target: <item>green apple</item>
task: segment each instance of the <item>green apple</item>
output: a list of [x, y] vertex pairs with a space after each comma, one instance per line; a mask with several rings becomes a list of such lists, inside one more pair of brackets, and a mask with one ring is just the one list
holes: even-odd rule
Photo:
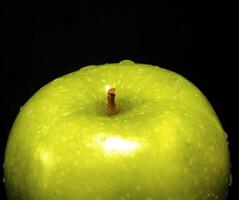
[[126, 60], [119, 63], [89, 66], [54, 80], [39, 90], [21, 109], [12, 128], [7, 144], [4, 165], [5, 185], [9, 200], [226, 200], [227, 192], [231, 180], [229, 155], [227, 137], [214, 110], [204, 95], [191, 83], [177, 73], [155, 66], [135, 63]]

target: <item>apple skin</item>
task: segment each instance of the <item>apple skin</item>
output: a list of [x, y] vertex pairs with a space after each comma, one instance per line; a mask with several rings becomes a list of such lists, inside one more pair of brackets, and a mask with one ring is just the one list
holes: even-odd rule
[[[11, 130], [6, 148], [4, 166], [4, 177], [8, 200], [171, 200], [225, 200], [227, 196], [227, 191], [231, 181], [229, 154], [227, 136], [222, 127], [216, 114], [206, 98], [194, 85], [177, 73], [155, 66], [134, 63], [126, 60], [119, 63], [85, 67], [77, 71], [56, 79], [39, 90], [21, 109]], [[106, 115], [106, 87], [115, 87], [118, 113], [112, 116]]]

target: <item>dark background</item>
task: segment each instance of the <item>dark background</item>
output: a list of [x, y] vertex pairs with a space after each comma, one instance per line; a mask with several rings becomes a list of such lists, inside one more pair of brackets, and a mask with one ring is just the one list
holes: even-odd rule
[[[0, 137], [0, 161], [2, 166], [4, 155], [4, 151], [8, 135], [12, 124], [21, 106], [41, 87], [50, 81], [62, 75], [76, 70], [86, 65], [95, 64], [102, 64], [112, 62], [118, 62], [124, 59], [130, 59], [136, 62], [158, 65], [178, 72], [193, 82], [208, 98], [218, 115], [226, 132], [229, 136], [229, 144], [231, 155], [233, 183], [229, 191], [229, 199], [236, 199], [238, 182], [236, 171], [238, 169], [237, 158], [238, 143], [236, 134], [237, 128], [235, 122], [236, 94], [234, 76], [236, 72], [233, 65], [228, 61], [226, 44], [228, 20], [224, 12], [224, 1], [220, 0], [202, 1], [173, 1], [167, 0], [157, 4], [149, 1], [142, 3], [125, 2], [79, 1], [76, 5], [43, 3], [35, 4], [5, 4], [1, 9], [1, 16], [0, 38], [2, 54], [0, 73], [1, 80]], [[4, 187], [1, 181], [1, 199], [5, 200]], [[0, 177], [2, 177], [2, 170], [0, 170]]]

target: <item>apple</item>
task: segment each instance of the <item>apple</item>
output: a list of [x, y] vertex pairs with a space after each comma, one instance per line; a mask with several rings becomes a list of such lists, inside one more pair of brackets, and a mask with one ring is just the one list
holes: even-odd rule
[[177, 73], [155, 66], [136, 63], [126, 60], [119, 63], [107, 64], [96, 66], [88, 66], [52, 81], [41, 89], [21, 108], [10, 133], [5, 153], [4, 168], [4, 176], [6, 190], [9, 200], [207, 200], [225, 200], [227, 196], [227, 191], [231, 181], [229, 152], [228, 147], [227, 137], [214, 110], [204, 95], [193, 84]]

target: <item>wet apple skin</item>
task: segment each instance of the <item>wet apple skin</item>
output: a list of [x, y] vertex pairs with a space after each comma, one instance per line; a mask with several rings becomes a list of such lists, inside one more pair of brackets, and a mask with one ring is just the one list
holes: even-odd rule
[[[114, 200], [191, 200], [212, 199], [225, 200], [230, 182], [230, 164], [227, 137], [214, 110], [204, 95], [189, 81], [177, 73], [156, 66], [134, 63], [128, 60], [117, 63], [85, 67], [79, 70], [54, 80], [39, 90], [21, 109], [10, 132], [5, 155], [4, 172], [6, 189], [9, 200]], [[106, 87], [116, 87], [116, 94], [117, 114], [108, 117], [106, 110]]]

